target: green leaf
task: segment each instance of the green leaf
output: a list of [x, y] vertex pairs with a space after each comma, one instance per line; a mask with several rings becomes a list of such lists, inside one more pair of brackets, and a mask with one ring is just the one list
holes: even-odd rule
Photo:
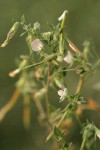
[[54, 133], [58, 140], [60, 141], [62, 139], [62, 135], [63, 135], [61, 131], [56, 127], [54, 129]]
[[69, 149], [72, 143], [65, 142], [64, 145], [64, 147], [66, 150], [70, 150]]

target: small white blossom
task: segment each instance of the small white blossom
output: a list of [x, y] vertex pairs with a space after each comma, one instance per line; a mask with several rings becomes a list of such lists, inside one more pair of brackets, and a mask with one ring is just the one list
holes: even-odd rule
[[64, 56], [64, 61], [68, 63], [69, 64], [71, 64], [73, 62], [73, 58], [70, 52], [69, 50], [67, 54], [65, 58]]
[[35, 39], [31, 44], [32, 46], [32, 50], [37, 52], [42, 50], [43, 48], [43, 44], [39, 39]]
[[58, 95], [60, 96], [60, 100], [64, 100], [65, 96], [66, 98], [67, 92], [67, 88], [65, 88], [61, 90], [58, 90]]
[[58, 21], [62, 21], [65, 17], [66, 13], [69, 13], [67, 12], [69, 11], [65, 10], [62, 15], [58, 18]]

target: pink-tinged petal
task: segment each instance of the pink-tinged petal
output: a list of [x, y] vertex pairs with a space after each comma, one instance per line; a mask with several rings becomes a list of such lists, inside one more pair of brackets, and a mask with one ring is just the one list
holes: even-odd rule
[[32, 46], [32, 50], [36, 52], [41, 51], [43, 48], [43, 44], [39, 39], [35, 39], [31, 44]]
[[64, 56], [64, 61], [68, 63], [69, 64], [71, 64], [73, 62], [73, 58], [70, 52], [69, 50], [67, 54], [65, 58]]

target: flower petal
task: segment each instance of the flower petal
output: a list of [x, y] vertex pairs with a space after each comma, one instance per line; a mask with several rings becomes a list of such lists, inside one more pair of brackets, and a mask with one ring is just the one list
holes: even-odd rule
[[64, 56], [64, 61], [68, 63], [69, 64], [71, 64], [73, 60], [72, 61], [72, 56], [69, 50], [68, 53], [66, 56], [65, 58]]
[[65, 88], [63, 89], [58, 91], [58, 95], [60, 96], [60, 100], [64, 100], [65, 96], [66, 98], [67, 92], [67, 88]]
[[37, 52], [42, 50], [43, 48], [43, 44], [39, 39], [35, 39], [31, 44], [32, 46], [32, 50]]

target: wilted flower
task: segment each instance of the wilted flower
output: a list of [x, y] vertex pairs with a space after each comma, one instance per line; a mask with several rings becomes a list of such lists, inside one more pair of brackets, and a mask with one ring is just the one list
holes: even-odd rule
[[32, 50], [37, 52], [42, 50], [43, 48], [43, 44], [39, 39], [35, 39], [31, 44], [32, 46]]
[[21, 71], [18, 69], [15, 70], [10, 72], [9, 75], [10, 77], [14, 77]]
[[66, 13], [69, 13], [67, 12], [69, 11], [65, 10], [62, 15], [58, 18], [58, 21], [62, 21], [65, 17]]
[[68, 63], [69, 64], [71, 64], [73, 62], [73, 58], [70, 52], [69, 50], [67, 54], [65, 58], [64, 56], [64, 61]]
[[66, 98], [67, 92], [67, 88], [65, 88], [63, 89], [58, 91], [58, 95], [60, 96], [60, 100], [64, 100], [65, 96]]

